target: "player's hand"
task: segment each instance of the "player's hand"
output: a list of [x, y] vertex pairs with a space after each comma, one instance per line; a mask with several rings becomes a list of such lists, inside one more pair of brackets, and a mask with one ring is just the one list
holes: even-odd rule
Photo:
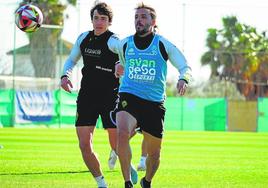
[[64, 76], [61, 80], [61, 87], [66, 91], [70, 93], [71, 93], [71, 88], [73, 88], [73, 86], [71, 82], [67, 76], [65, 78]]
[[120, 64], [116, 64], [115, 67], [115, 76], [116, 78], [120, 78], [124, 73], [124, 69], [123, 65]]
[[179, 80], [177, 84], [177, 88], [178, 94], [182, 96], [183, 95], [185, 94], [188, 84], [187, 83], [185, 80]]

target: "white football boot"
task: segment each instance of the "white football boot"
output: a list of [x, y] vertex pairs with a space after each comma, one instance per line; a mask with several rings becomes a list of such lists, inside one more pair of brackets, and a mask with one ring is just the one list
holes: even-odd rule
[[108, 160], [108, 165], [110, 170], [113, 170], [114, 168], [118, 157], [115, 151], [113, 150], [111, 150], [109, 159]]

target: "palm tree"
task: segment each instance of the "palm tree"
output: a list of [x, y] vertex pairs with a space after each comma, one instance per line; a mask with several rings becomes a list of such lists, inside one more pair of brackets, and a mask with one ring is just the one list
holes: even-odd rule
[[236, 83], [237, 88], [241, 94], [245, 96], [247, 100], [253, 100], [259, 97], [268, 96], [268, 87], [265, 83], [268, 78], [268, 40], [265, 32], [258, 33], [256, 28], [243, 24], [239, 23], [236, 17], [232, 16], [222, 18], [223, 26], [222, 30], [213, 28], [208, 29], [207, 43], [208, 51], [202, 55], [201, 60], [202, 65], [209, 65], [211, 68], [211, 77], [217, 76]]

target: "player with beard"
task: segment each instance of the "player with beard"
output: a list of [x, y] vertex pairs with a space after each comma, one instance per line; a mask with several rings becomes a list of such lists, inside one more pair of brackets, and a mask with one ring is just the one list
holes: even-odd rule
[[164, 103], [165, 99], [165, 95], [167, 68], [167, 61], [168, 59], [180, 74], [178, 79], [177, 88], [179, 94], [184, 95], [186, 91], [187, 85], [191, 77], [191, 70], [185, 58], [178, 48], [162, 36], [155, 33], [156, 21], [156, 12], [153, 8], [142, 3], [135, 10], [135, 25], [136, 33], [122, 40], [117, 52], [119, 53], [120, 63], [115, 66], [115, 73], [117, 77], [123, 76], [121, 82], [119, 89], [119, 97], [116, 114], [116, 123], [118, 128], [117, 133], [117, 150], [121, 167], [122, 174], [125, 182], [125, 188], [130, 188], [134, 186], [131, 180], [130, 170], [131, 166], [131, 150], [129, 142], [131, 134], [137, 125], [141, 128], [144, 138], [147, 153], [145, 177], [141, 179], [140, 183], [143, 188], [150, 188], [152, 180], [160, 164], [160, 155], [162, 142], [165, 111]]

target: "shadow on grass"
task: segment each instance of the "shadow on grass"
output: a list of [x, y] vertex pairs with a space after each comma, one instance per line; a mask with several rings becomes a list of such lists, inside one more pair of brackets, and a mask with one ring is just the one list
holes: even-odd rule
[[68, 171], [54, 172], [50, 171], [52, 172], [29, 172], [13, 173], [0, 173], [0, 176], [13, 175], [23, 175], [21, 176], [28, 175], [37, 175], [52, 174], [74, 174], [85, 173], [89, 173], [89, 171]]

